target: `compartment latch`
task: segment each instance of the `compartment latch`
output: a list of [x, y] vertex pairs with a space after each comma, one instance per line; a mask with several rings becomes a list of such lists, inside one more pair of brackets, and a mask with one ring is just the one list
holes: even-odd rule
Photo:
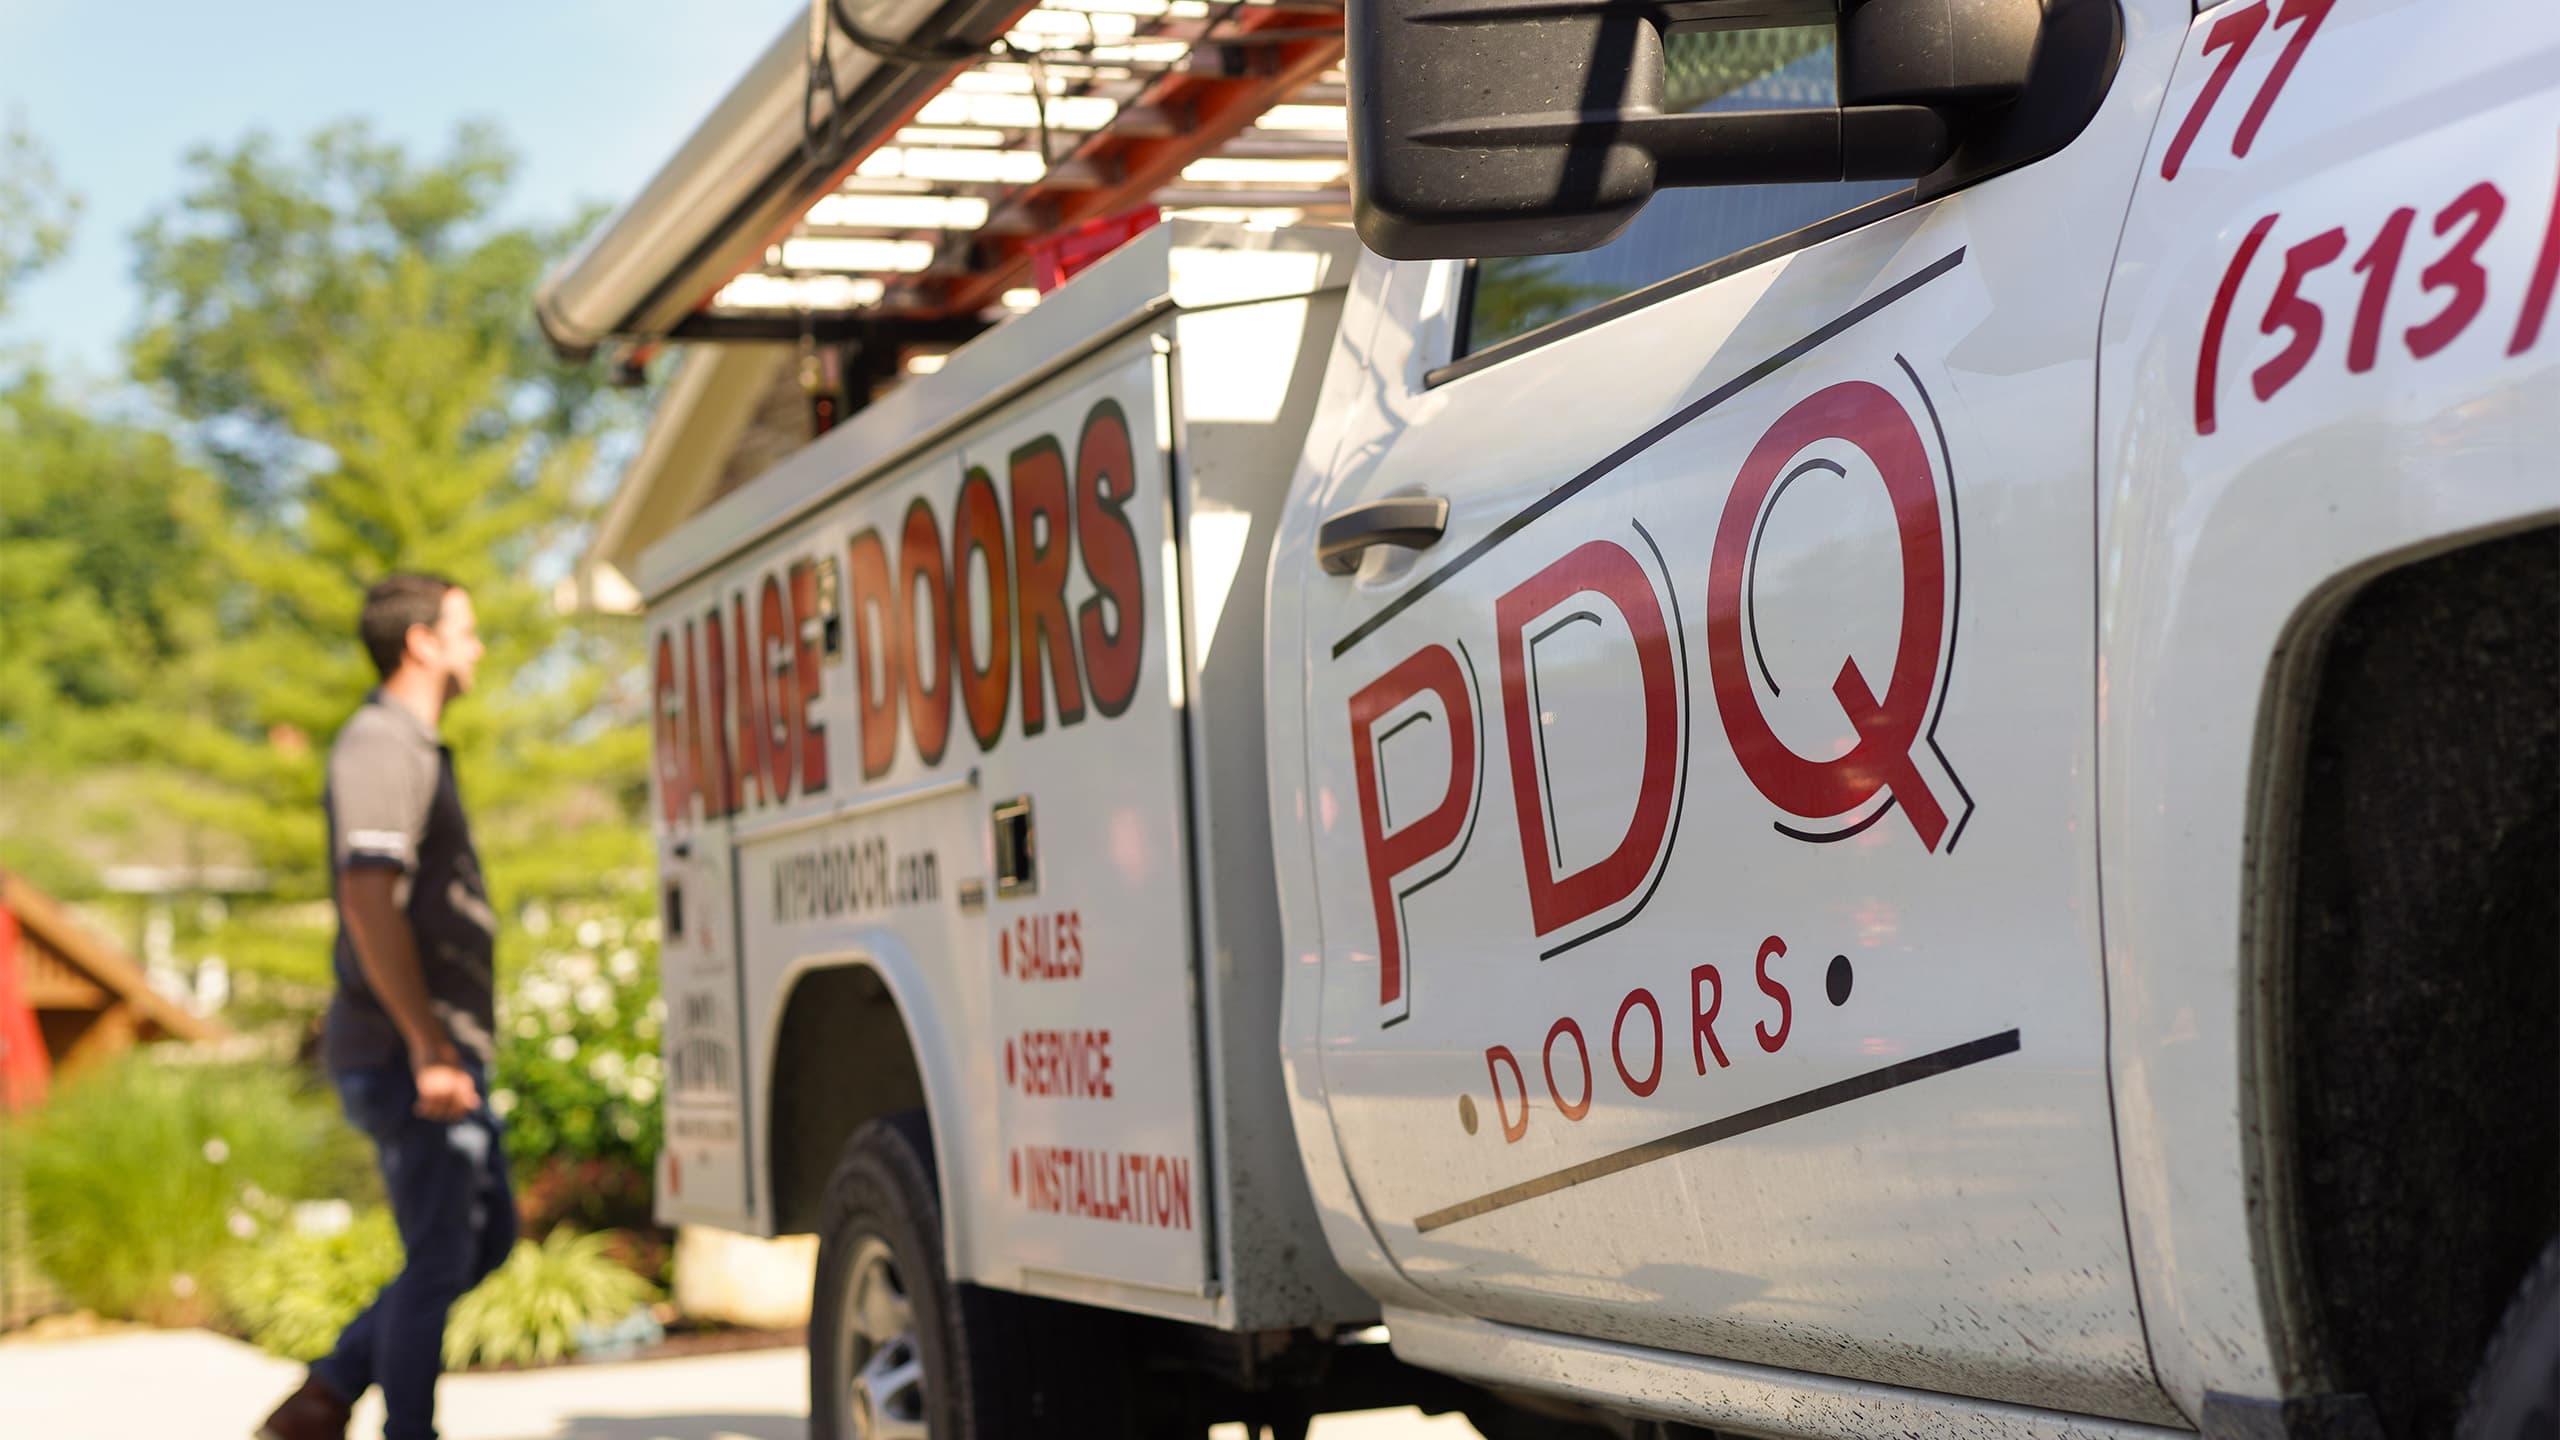
[[1009, 898], [1037, 893], [1037, 859], [1036, 836], [1031, 798], [1026, 795], [999, 802], [992, 807], [995, 888], [998, 898]]

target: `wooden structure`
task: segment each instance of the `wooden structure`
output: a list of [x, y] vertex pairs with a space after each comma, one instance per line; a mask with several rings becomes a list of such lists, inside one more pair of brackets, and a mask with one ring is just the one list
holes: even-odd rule
[[144, 1042], [165, 1039], [208, 1040], [224, 1033], [218, 1024], [190, 1013], [153, 989], [137, 962], [78, 923], [63, 906], [15, 875], [0, 871], [0, 905], [16, 922], [15, 956], [0, 952], [0, 963], [16, 966], [15, 992], [33, 1012], [52, 1069], [68, 1074]]

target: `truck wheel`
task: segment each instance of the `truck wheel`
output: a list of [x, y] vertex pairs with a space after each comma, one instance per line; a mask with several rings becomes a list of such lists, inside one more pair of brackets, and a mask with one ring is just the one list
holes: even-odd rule
[[951, 1282], [944, 1273], [939, 1189], [927, 1117], [913, 1111], [868, 1122], [850, 1136], [825, 1194], [810, 1329], [811, 1440], [996, 1440], [1028, 1434], [1119, 1434], [1125, 1427], [1122, 1373], [1104, 1344], [1115, 1316]]
[[2464, 1440], [2546, 1440], [2560, 1433], [2560, 1240], [2553, 1242], [2528, 1273], [2489, 1346], [2470, 1392], [2459, 1431]]
[[940, 1208], [929, 1131], [921, 1111], [868, 1122], [849, 1139], [825, 1194], [809, 1339], [812, 1440], [879, 1440], [970, 1435], [967, 1356], [954, 1342], [953, 1296], [943, 1277]]

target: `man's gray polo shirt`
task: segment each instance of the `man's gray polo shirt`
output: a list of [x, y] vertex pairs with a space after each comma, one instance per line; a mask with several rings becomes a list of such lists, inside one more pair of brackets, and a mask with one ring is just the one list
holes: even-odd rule
[[[432, 1007], [459, 1048], [485, 1066], [493, 1057], [494, 921], [449, 754], [428, 723], [377, 689], [342, 728], [331, 746], [324, 803], [331, 843], [333, 900], [344, 870], [376, 866], [400, 872], [394, 897], [406, 915]], [[406, 1063], [407, 1046], [365, 978], [342, 912], [333, 963], [338, 987], [325, 1024], [324, 1056], [332, 1071]]]

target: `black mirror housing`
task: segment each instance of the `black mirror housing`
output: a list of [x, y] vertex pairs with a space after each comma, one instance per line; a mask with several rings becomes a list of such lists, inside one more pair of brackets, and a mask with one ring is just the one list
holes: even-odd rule
[[1977, 113], [2013, 102], [2027, 86], [2044, 25], [2044, 8], [2034, 0], [1850, 0], [1839, 15], [1838, 86], [1844, 108], [1904, 102]]
[[[1945, 169], [1979, 130], [2015, 108], [2049, 116], [2054, 105], [2020, 106], [2041, 77], [2090, 69], [2046, 54], [2046, 9], [2115, 13], [2113, 0], [1349, 0], [1347, 19], [1355, 220], [1364, 242], [1388, 258], [1419, 259], [1553, 254], [1595, 248], [1620, 233], [1659, 186], [1917, 179]], [[1839, 108], [1686, 114], [1664, 112], [1666, 31], [1762, 29], [1827, 22], [1836, 23]], [[2085, 106], [2066, 106], [2076, 135], [2114, 68], [2111, 48]], [[2017, 164], [2017, 145], [1978, 148]]]
[[[1354, 0], [1345, 16], [1356, 227], [1370, 248], [1395, 259], [1559, 253], [1597, 247], [1624, 229], [1656, 188], [1655, 158], [1640, 145], [1611, 139], [1604, 128], [1619, 113], [1648, 112], [1658, 103], [1663, 71], [1660, 33], [1638, 11], [1591, 5], [1539, 10], [1501, 0]], [[1471, 128], [1490, 129], [1525, 116], [1590, 130], [1579, 142], [1448, 143], [1444, 137]]]

